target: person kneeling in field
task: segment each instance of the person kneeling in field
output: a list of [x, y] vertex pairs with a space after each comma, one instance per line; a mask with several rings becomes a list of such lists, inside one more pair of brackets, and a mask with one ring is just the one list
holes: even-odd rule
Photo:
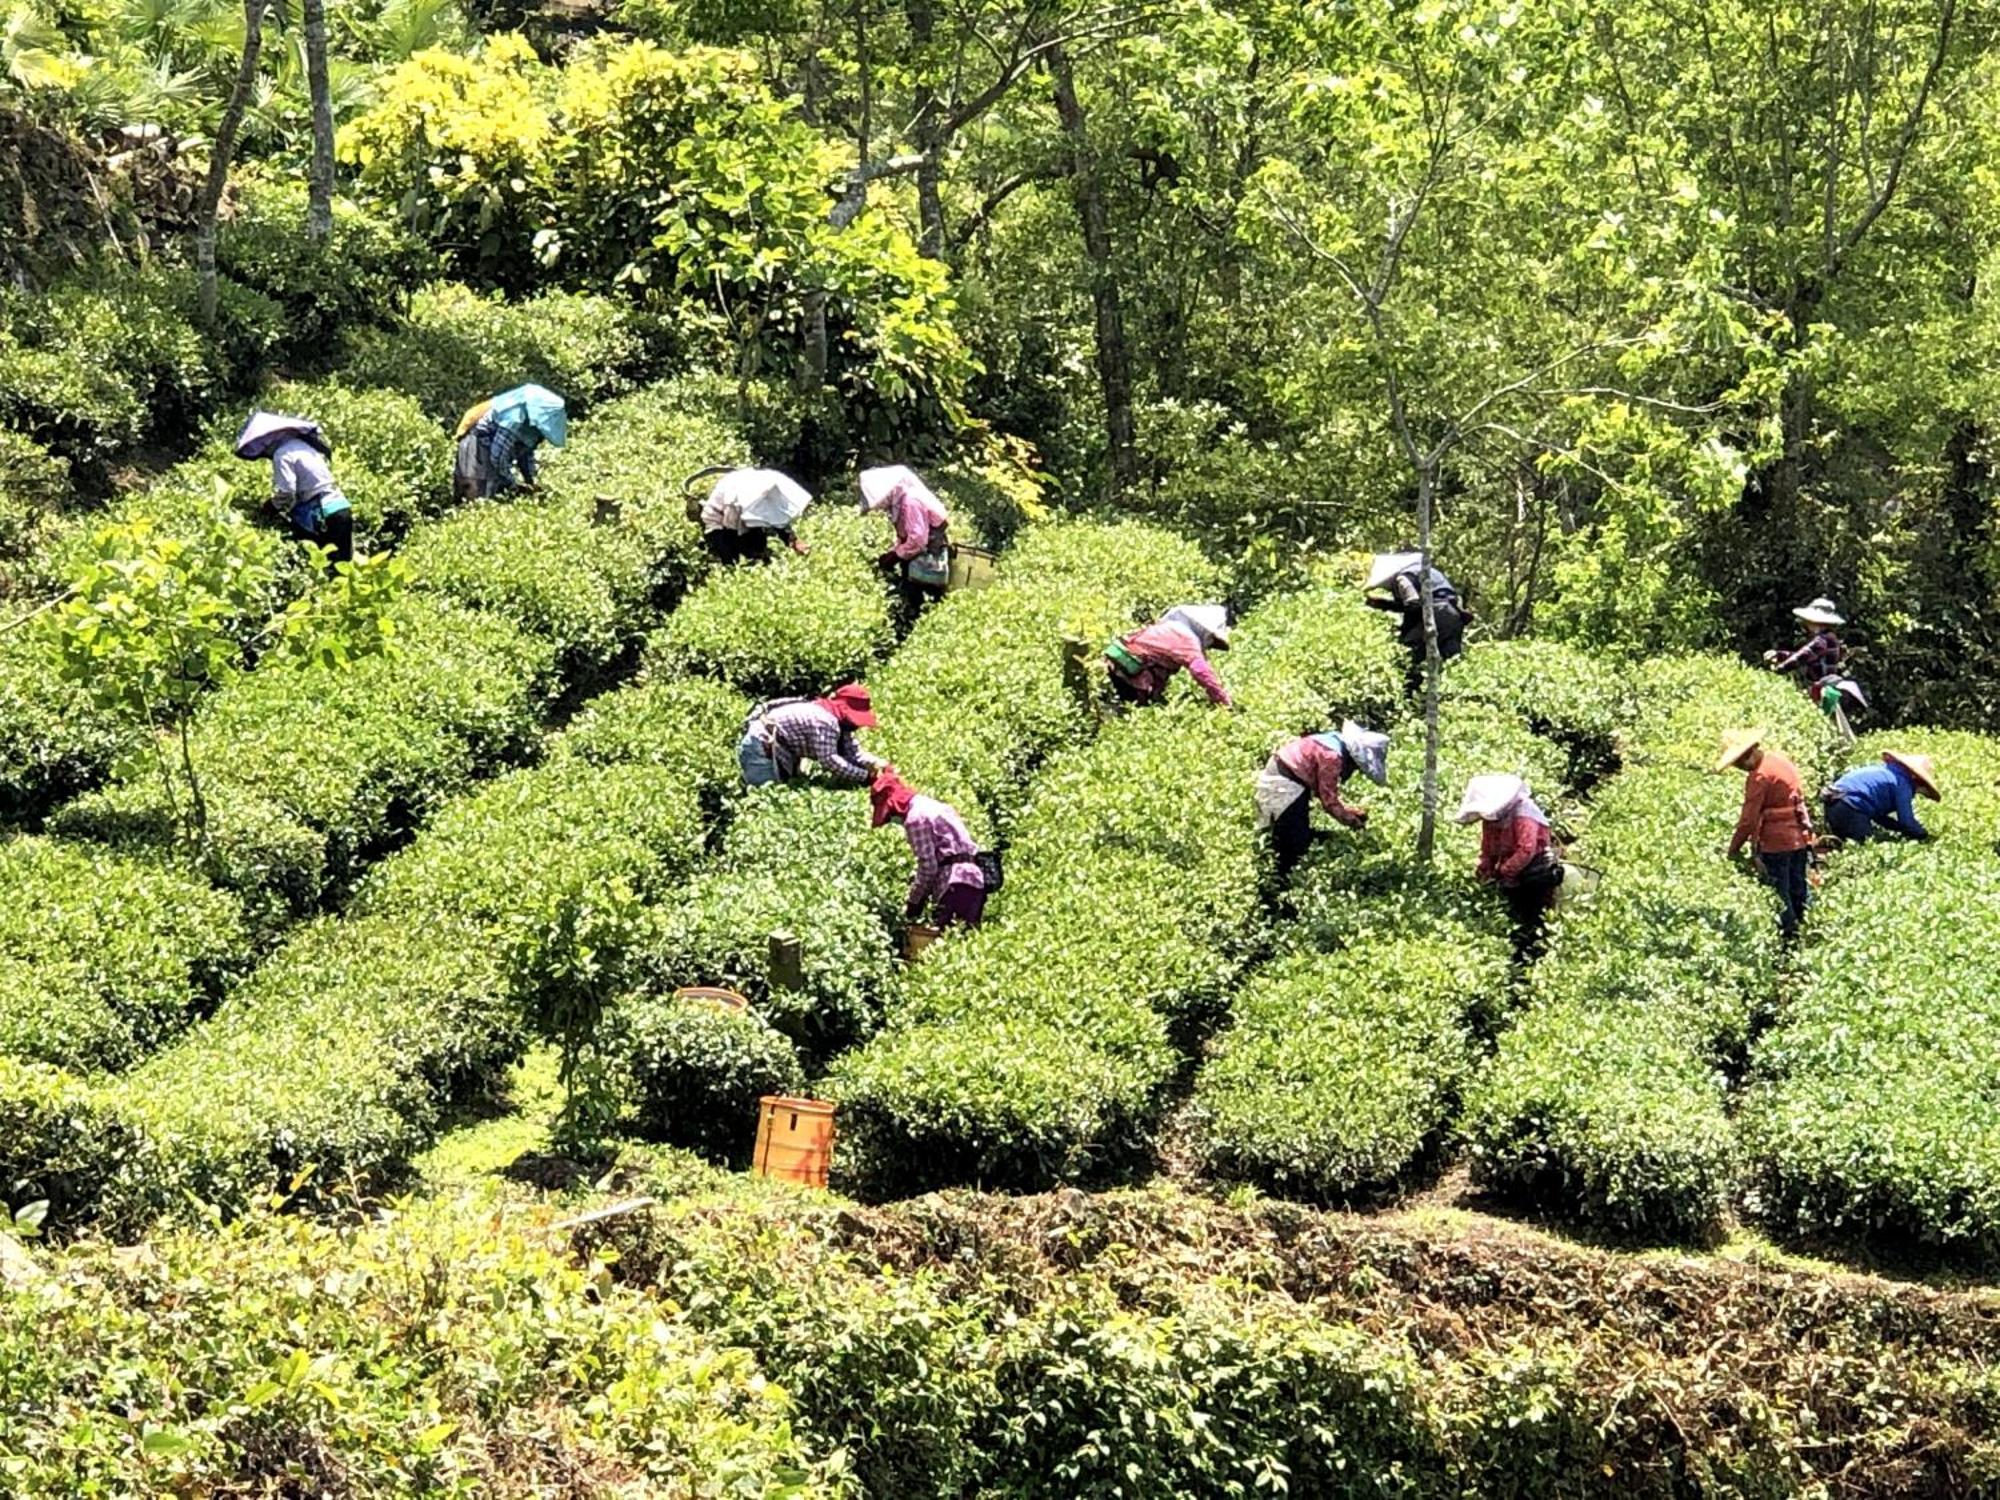
[[748, 717], [738, 749], [739, 764], [746, 786], [757, 786], [796, 779], [805, 760], [814, 760], [831, 779], [846, 786], [866, 786], [883, 762], [858, 747], [854, 731], [877, 725], [868, 688], [859, 684], [845, 684], [826, 697], [771, 700], [757, 705]]
[[1716, 771], [1736, 766], [1748, 773], [1741, 815], [1726, 849], [1726, 857], [1734, 859], [1747, 842], [1765, 879], [1776, 889], [1780, 902], [1779, 925], [1782, 939], [1789, 944], [1796, 937], [1810, 898], [1808, 870], [1813, 834], [1799, 770], [1788, 758], [1763, 748], [1761, 729], [1725, 735]]
[[1546, 916], [1564, 877], [1547, 816], [1533, 799], [1526, 783], [1519, 776], [1490, 774], [1471, 777], [1455, 820], [1460, 824], [1481, 821], [1481, 847], [1475, 878], [1498, 886], [1507, 902], [1513, 922], [1513, 956], [1517, 967], [1539, 958], [1544, 946]]
[[881, 770], [870, 790], [873, 827], [894, 821], [901, 825], [917, 863], [903, 913], [905, 923], [919, 922], [928, 907], [933, 909], [932, 925], [941, 930], [957, 925], [980, 926], [990, 885], [989, 870], [997, 872], [997, 857], [983, 852], [970, 835], [959, 813], [945, 802], [917, 793], [890, 768]]
[[1116, 640], [1104, 652], [1114, 693], [1124, 703], [1145, 705], [1161, 702], [1174, 671], [1184, 668], [1203, 688], [1213, 705], [1229, 706], [1231, 699], [1204, 652], [1229, 647], [1229, 634], [1226, 607], [1221, 604], [1194, 604], [1170, 608], [1157, 623]]
[[1346, 828], [1359, 829], [1367, 825], [1368, 809], [1343, 802], [1340, 785], [1358, 769], [1377, 785], [1386, 785], [1387, 735], [1365, 729], [1351, 720], [1343, 723], [1338, 733], [1309, 734], [1290, 741], [1273, 753], [1254, 783], [1259, 822], [1271, 826], [1278, 875], [1282, 883], [1306, 852], [1313, 838], [1310, 814], [1314, 795], [1329, 815]]
[[1918, 793], [1934, 801], [1941, 800], [1934, 764], [1930, 756], [1889, 751], [1883, 754], [1881, 764], [1857, 768], [1840, 777], [1823, 795], [1828, 830], [1847, 843], [1866, 843], [1880, 828], [1905, 839], [1920, 841], [1931, 837], [1915, 814], [1914, 799]]

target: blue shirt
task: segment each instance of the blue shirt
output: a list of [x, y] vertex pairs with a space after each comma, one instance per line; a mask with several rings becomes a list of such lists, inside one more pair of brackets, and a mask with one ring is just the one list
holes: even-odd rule
[[1835, 783], [1835, 787], [1849, 804], [1865, 814], [1873, 822], [1891, 825], [1915, 838], [1929, 837], [1914, 812], [1915, 782], [1906, 769], [1886, 763], [1879, 763], [1848, 772]]

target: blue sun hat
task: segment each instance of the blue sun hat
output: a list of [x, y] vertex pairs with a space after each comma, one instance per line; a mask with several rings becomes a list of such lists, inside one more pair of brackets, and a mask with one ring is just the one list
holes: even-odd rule
[[496, 419], [534, 429], [554, 448], [562, 448], [566, 442], [567, 421], [565, 400], [561, 395], [537, 384], [525, 384], [492, 398], [490, 411]]
[[1389, 735], [1367, 729], [1352, 720], [1346, 720], [1342, 724], [1336, 739], [1343, 752], [1369, 780], [1380, 786], [1387, 785], [1386, 757], [1390, 742]]

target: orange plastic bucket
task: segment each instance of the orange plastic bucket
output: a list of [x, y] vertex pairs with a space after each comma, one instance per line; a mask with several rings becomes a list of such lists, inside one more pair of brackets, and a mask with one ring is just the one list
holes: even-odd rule
[[823, 1188], [827, 1186], [835, 1130], [834, 1123], [835, 1105], [826, 1101], [780, 1096], [765, 1096], [760, 1099], [760, 1118], [752, 1168], [758, 1176]]
[[711, 986], [690, 986], [677, 989], [673, 997], [676, 1001], [708, 1006], [716, 1009], [739, 1012], [746, 1009], [748, 1004], [747, 998], [738, 992], [726, 988]]

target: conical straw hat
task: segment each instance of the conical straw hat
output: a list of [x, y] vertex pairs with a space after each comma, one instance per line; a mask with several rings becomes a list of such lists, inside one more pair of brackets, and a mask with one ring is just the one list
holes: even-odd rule
[[1881, 756], [1885, 763], [1900, 766], [1906, 770], [1917, 784], [1919, 791], [1933, 800], [1941, 800], [1933, 758], [1929, 755], [1888, 751]]
[[1766, 732], [1761, 729], [1745, 729], [1727, 732], [1723, 735], [1720, 753], [1714, 769], [1720, 771], [1737, 765], [1750, 750], [1761, 744]]

